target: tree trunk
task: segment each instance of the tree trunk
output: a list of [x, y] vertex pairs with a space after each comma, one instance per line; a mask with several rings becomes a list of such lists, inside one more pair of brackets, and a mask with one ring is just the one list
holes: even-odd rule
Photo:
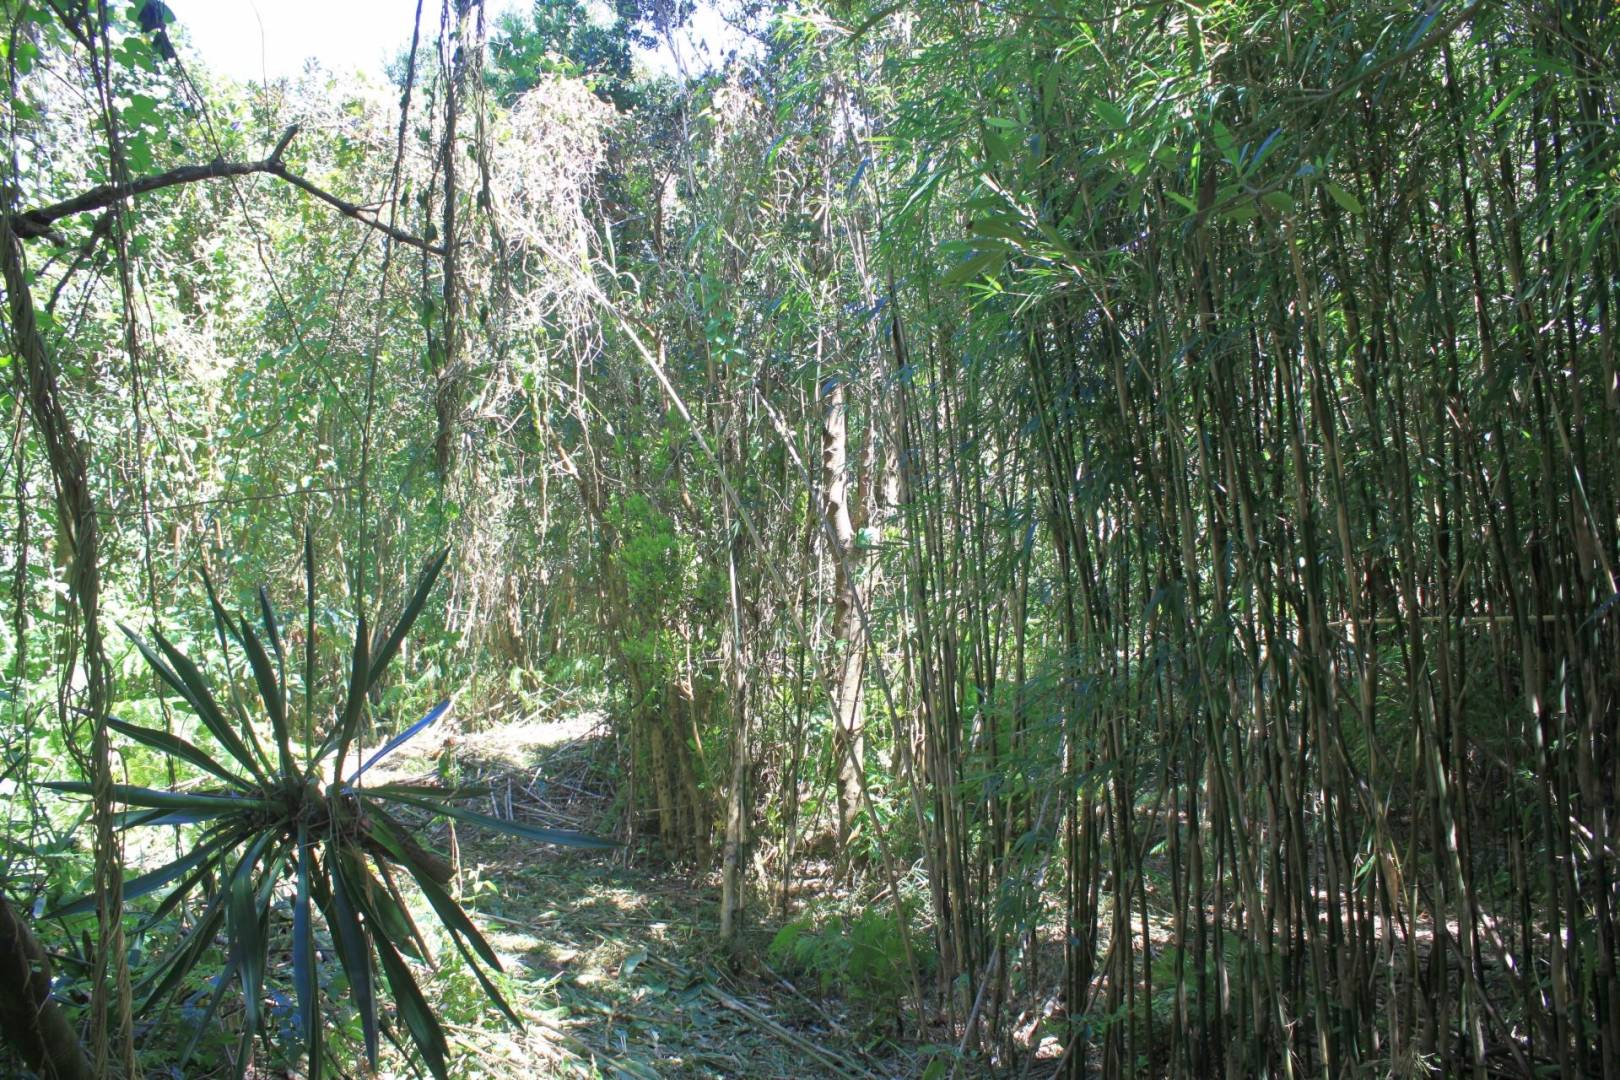
[[823, 391], [822, 459], [823, 505], [835, 569], [835, 587], [833, 625], [835, 646], [842, 654], [835, 666], [836, 681], [832, 688], [839, 777], [838, 790], [839, 862], [846, 869], [849, 862], [848, 846], [861, 799], [861, 763], [864, 757], [862, 684], [864, 676], [864, 640], [856, 600], [854, 575], [855, 537], [847, 472], [848, 447], [845, 388], [840, 376], [829, 377]]
[[[99, 623], [100, 568], [97, 508], [88, 477], [86, 450], [62, 405], [55, 368], [39, 329], [21, 246], [7, 216], [0, 216], [0, 275], [5, 282], [13, 342], [26, 370], [25, 388], [35, 429], [46, 451], [55, 487], [59, 521], [67, 524], [72, 557], [67, 580], [82, 637], [82, 655], [76, 657], [70, 643], [64, 668], [66, 680], [82, 657], [85, 685], [82, 711], [90, 727], [91, 751], [87, 761], [69, 744], [80, 768], [94, 785], [93, 814], [98, 933], [90, 1010], [90, 1027], [98, 1071], [104, 1067], [112, 1040], [121, 1043], [125, 1061], [133, 1061], [128, 998], [128, 980], [122, 922], [123, 882], [122, 851], [113, 828], [111, 758], [106, 724], [109, 692], [107, 661]], [[108, 1038], [109, 1005], [116, 1006], [116, 1030]], [[66, 730], [67, 698], [64, 694], [58, 707]], [[114, 987], [107, 986], [108, 971], [114, 974]]]
[[441, 160], [444, 189], [442, 220], [444, 250], [442, 365], [437, 372], [434, 393], [436, 423], [435, 458], [441, 481], [446, 482], [455, 459], [456, 428], [459, 418], [464, 377], [461, 353], [461, 295], [457, 259], [458, 230], [457, 199], [458, 126], [461, 93], [468, 79], [469, 69], [477, 62], [482, 40], [468, 44], [469, 17], [475, 0], [454, 0], [454, 50], [451, 57], [445, 96], [445, 129]]
[[18, 1052], [26, 1065], [47, 1080], [93, 1080], [94, 1075], [76, 1030], [50, 995], [51, 973], [47, 956], [34, 935], [0, 890], [0, 1038]]
[[[743, 666], [744, 644], [744, 627], [737, 571], [738, 538], [733, 540], [728, 549], [728, 577], [731, 617], [729, 661], [730, 693], [734, 724], [731, 777], [728, 791], [722, 864], [722, 897], [720, 919], [720, 937], [729, 944], [735, 940], [744, 912], [744, 890], [750, 802], [748, 783], [752, 768], [747, 689]], [[730, 529], [729, 504], [725, 504], [728, 533]]]

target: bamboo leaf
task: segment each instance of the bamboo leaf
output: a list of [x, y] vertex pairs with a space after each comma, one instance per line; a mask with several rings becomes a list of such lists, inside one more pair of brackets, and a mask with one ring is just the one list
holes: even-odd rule
[[1267, 207], [1274, 211], [1285, 214], [1293, 212], [1294, 206], [1294, 201], [1291, 195], [1285, 191], [1276, 190], [1266, 192], [1260, 197]]
[[1197, 214], [1198, 209], [1196, 202], [1192, 199], [1173, 190], [1167, 190], [1164, 195], [1191, 213]]
[[1093, 109], [1104, 124], [1116, 130], [1125, 130], [1129, 125], [1129, 121], [1125, 112], [1111, 102], [1098, 98], [1093, 101]]
[[1349, 214], [1359, 215], [1364, 212], [1363, 204], [1348, 191], [1335, 181], [1329, 180], [1325, 182], [1327, 192], [1339, 206]]
[[1005, 252], [997, 250], [984, 250], [952, 266], [943, 276], [942, 281], [946, 284], [960, 284], [985, 276], [993, 267], [998, 269], [1006, 260]]

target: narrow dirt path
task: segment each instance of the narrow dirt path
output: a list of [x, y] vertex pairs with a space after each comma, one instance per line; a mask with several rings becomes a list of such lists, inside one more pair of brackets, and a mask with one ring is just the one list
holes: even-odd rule
[[[643, 867], [623, 856], [545, 847], [502, 835], [453, 834], [443, 824], [427, 835], [440, 849], [458, 854], [463, 901], [502, 958], [507, 974], [499, 986], [526, 1025], [518, 1031], [488, 1007], [472, 975], [445, 955], [445, 968], [430, 988], [459, 1060], [458, 1075], [499, 1078], [565, 1076], [735, 1078], [887, 1078], [919, 1075], [923, 1062], [862, 1031], [837, 1000], [824, 1001], [767, 968], [762, 961], [775, 926], [755, 926], [739, 955], [750, 958], [739, 973], [717, 947], [718, 888], [680, 868]], [[590, 829], [610, 820], [614, 796], [600, 716], [584, 712], [555, 722], [518, 722], [472, 735], [441, 734], [424, 740], [389, 770], [399, 779], [433, 774], [490, 789], [477, 809], [542, 825]]]

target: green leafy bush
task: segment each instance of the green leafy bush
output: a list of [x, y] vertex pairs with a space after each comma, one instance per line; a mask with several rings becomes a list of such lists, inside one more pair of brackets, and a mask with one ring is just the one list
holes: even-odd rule
[[769, 954], [773, 962], [817, 979], [822, 993], [838, 992], [849, 1002], [872, 1006], [872, 1017], [898, 1015], [900, 1002], [908, 988], [908, 976], [897, 912], [868, 906], [853, 917], [837, 915], [822, 918], [811, 912], [781, 927], [770, 945]]

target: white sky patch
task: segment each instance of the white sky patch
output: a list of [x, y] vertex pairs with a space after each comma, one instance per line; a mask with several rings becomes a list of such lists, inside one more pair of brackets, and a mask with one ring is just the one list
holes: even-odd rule
[[[179, 26], [177, 38], [190, 43], [210, 69], [248, 83], [297, 76], [311, 57], [330, 70], [359, 70], [381, 78], [386, 64], [404, 50], [410, 39], [418, 0], [167, 0]], [[688, 26], [675, 34], [676, 53], [671, 53], [668, 44], [640, 53], [641, 60], [657, 72], [696, 74], [721, 64], [745, 39], [725, 21], [712, 3], [702, 3]], [[486, 19], [491, 28], [502, 14], [529, 10], [535, 0], [485, 0]], [[442, 0], [422, 0], [423, 42], [431, 42], [438, 29]], [[592, 19], [611, 18], [611, 7], [603, 0], [594, 0], [586, 6]]]
[[[310, 57], [331, 70], [360, 70], [381, 78], [387, 63], [409, 46], [418, 0], [166, 0], [187, 39], [211, 70], [245, 81], [255, 82], [299, 75]], [[441, 0], [422, 0], [422, 38], [428, 44], [438, 32]], [[504, 12], [526, 9], [533, 0], [486, 0], [486, 20], [491, 24]]]
[[731, 52], [738, 51], [748, 56], [758, 51], [758, 43], [731, 25], [723, 11], [733, 5], [709, 2], [700, 3], [687, 25], [671, 34], [673, 41], [664, 40], [653, 50], [639, 52], [639, 58], [655, 71], [675, 75], [696, 75], [723, 65]]

